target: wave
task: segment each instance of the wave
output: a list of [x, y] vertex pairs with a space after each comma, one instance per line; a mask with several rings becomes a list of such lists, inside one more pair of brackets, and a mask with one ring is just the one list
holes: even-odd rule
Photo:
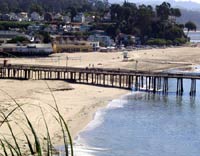
[[142, 93], [140, 92], [132, 92], [125, 95], [124, 95], [117, 99], [115, 99], [108, 103], [107, 107], [100, 109], [95, 113], [92, 121], [78, 134], [74, 142], [75, 144], [75, 152], [77, 156], [79, 155], [84, 156], [94, 156], [95, 152], [100, 151], [107, 151], [110, 149], [105, 149], [93, 147], [89, 146], [84, 138], [83, 136], [82, 138], [82, 134], [86, 132], [91, 131], [98, 127], [104, 122], [106, 113], [110, 110], [121, 108], [123, 108], [124, 107], [126, 103], [128, 103], [129, 98], [127, 97], [130, 97], [134, 95], [139, 95]]

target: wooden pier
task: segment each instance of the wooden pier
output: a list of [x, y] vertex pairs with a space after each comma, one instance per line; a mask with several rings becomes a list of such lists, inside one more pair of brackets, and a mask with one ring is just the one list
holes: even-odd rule
[[0, 79], [11, 79], [26, 80], [30, 79], [37, 80], [63, 80], [75, 83], [80, 83], [100, 86], [109, 87], [113, 87], [127, 89], [133, 89], [137, 91], [141, 90], [155, 93], [157, 92], [161, 92], [164, 94], [168, 94], [169, 84], [169, 79], [176, 79], [177, 81], [176, 91], [177, 95], [182, 95], [184, 90], [183, 89], [183, 79], [191, 79], [191, 83], [190, 94], [192, 96], [196, 95], [196, 80], [200, 80], [200, 75], [195, 74], [179, 73], [152, 72], [137, 71], [131, 70], [121, 69], [99, 68], [84, 68], [66, 67], [54, 66], [34, 65], [16, 64], [8, 65], [0, 64]]

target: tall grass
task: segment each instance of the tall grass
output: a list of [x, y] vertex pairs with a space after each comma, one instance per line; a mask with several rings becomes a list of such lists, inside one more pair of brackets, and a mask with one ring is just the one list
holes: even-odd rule
[[[45, 142], [41, 145], [42, 139], [38, 133], [39, 133], [34, 127], [25, 111], [23, 107], [24, 105], [19, 104], [15, 99], [6, 92], [5, 91], [0, 89], [3, 93], [7, 95], [14, 103], [15, 107], [7, 113], [0, 111], [0, 114], [2, 118], [2, 120], [0, 124], [0, 128], [3, 126], [7, 126], [8, 129], [11, 137], [7, 137], [3, 135], [1, 135], [0, 140], [0, 156], [33, 156], [59, 156], [59, 152], [55, 150], [54, 146], [52, 143], [52, 139], [50, 135], [48, 124], [45, 118], [44, 112], [43, 112], [42, 108], [40, 108], [45, 128], [46, 134], [45, 139], [46, 137]], [[48, 105], [53, 109], [52, 116], [54, 118], [55, 118], [61, 128], [61, 130], [64, 146], [64, 155], [67, 156], [74, 156], [72, 138], [69, 131], [67, 124], [64, 119], [60, 112], [59, 108], [57, 104], [56, 99], [48, 84], [49, 83], [46, 83], [53, 99], [54, 101], [55, 106]], [[15, 126], [19, 126], [17, 125], [10, 124], [10, 121], [9, 121], [17, 110], [19, 110], [22, 114], [25, 120], [25, 124], [28, 128], [28, 131], [26, 127], [26, 130], [20, 127], [22, 129], [25, 140], [26, 148], [25, 150], [23, 146], [25, 142], [20, 141], [14, 133], [15, 131]]]

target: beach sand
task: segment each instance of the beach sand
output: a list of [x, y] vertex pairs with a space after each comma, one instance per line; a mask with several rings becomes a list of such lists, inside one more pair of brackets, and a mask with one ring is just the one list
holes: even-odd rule
[[[0, 88], [16, 99], [17, 102], [25, 105], [23, 107], [32, 122], [39, 133], [41, 132], [41, 138], [45, 134], [44, 130], [45, 128], [42, 119], [42, 114], [40, 108], [37, 106], [40, 106], [44, 112], [53, 140], [56, 145], [62, 145], [61, 139], [62, 137], [61, 130], [56, 121], [52, 115], [56, 112], [48, 105], [55, 106], [53, 98], [47, 86], [47, 83], [51, 89], [60, 110], [68, 125], [73, 138], [92, 120], [94, 113], [97, 109], [104, 107], [113, 99], [118, 98], [122, 95], [127, 94], [129, 91], [121, 89], [108, 88], [86, 85], [72, 84], [62, 81], [37, 81], [31, 80], [27, 81], [7, 80], [0, 80]], [[129, 58], [128, 61], [123, 61], [123, 52], [101, 53], [97, 52], [89, 53], [70, 53], [54, 54], [53, 56], [46, 58], [7, 58], [8, 63], [36, 64], [64, 66], [85, 67], [90, 67], [90, 66], [106, 68], [124, 68], [142, 70], [150, 71], [155, 70], [162, 70], [172, 68], [191, 68], [192, 66], [200, 64], [200, 47], [181, 47], [179, 48], [156, 49], [132, 51], [128, 53]], [[22, 132], [16, 123], [27, 129], [24, 125], [24, 121], [22, 113], [19, 109], [17, 112], [13, 113], [10, 119], [11, 124], [15, 126], [15, 133], [17, 137], [22, 139]], [[0, 98], [1, 103], [0, 108], [3, 112], [8, 113], [15, 105], [11, 99], [6, 94], [1, 91]], [[0, 134], [8, 134], [6, 126], [2, 126], [0, 129]], [[0, 62], [4, 61], [1, 57]], [[136, 59], [138, 63], [136, 65]]]

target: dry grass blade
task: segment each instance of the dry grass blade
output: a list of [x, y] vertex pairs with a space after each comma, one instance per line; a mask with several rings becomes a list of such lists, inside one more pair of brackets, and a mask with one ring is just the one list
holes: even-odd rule
[[[6, 92], [4, 90], [0, 89], [1, 91], [5, 93], [9, 98], [10, 96], [10, 98], [20, 109], [23, 113], [25, 117], [29, 127], [30, 127], [32, 134], [33, 134], [35, 143], [36, 151], [38, 155], [38, 156], [42, 156], [42, 148], [40, 144], [39, 139], [35, 131], [35, 130], [32, 125], [30, 121], [25, 112], [19, 103], [10, 95]], [[21, 156], [21, 152], [20, 151], [20, 156]], [[16, 139], [15, 137], [12, 139]]]
[[[65, 127], [65, 129], [67, 132], [68, 137], [69, 139], [71, 154], [71, 156], [74, 156], [73, 147], [73, 145], [72, 138], [67, 125], [64, 119], [60, 113], [57, 103], [56, 99], [51, 89], [46, 81], [45, 82], [50, 92], [52, 97], [53, 97], [54, 103], [56, 108], [55, 108], [52, 106], [51, 106], [57, 113], [59, 117], [61, 128], [62, 126], [62, 130], [64, 133], [64, 129]], [[67, 141], [65, 135], [66, 134], [63, 133], [65, 148], [66, 156], [68, 156], [68, 146]], [[63, 128], [62, 122], [64, 125], [64, 126]]]
[[6, 140], [4, 136], [4, 142], [6, 143], [10, 150], [13, 150], [11, 153], [15, 154], [12, 152], [14, 151], [15, 152], [17, 156], [19, 156], [19, 154], [15, 147], [13, 147], [13, 145]]
[[[12, 138], [14, 141], [16, 147], [18, 151], [20, 156], [22, 156], [20, 148], [16, 138], [14, 134], [11, 126], [9, 122], [6, 122], [12, 136]], [[4, 117], [5, 120], [6, 116], [2, 111], [1, 113]]]
[[27, 134], [24, 132], [24, 134], [26, 138], [29, 148], [31, 154], [34, 155], [35, 153], [32, 146], [30, 139], [29, 139]]
[[9, 113], [3, 120], [2, 122], [1, 120], [0, 128], [6, 121], [7, 123], [7, 119], [10, 118], [8, 117], [12, 115], [12, 113], [14, 113], [19, 107], [18, 106], [16, 107], [11, 111]]
[[1, 146], [3, 149], [3, 151], [5, 156], [8, 156], [8, 154], [5, 146], [3, 142], [1, 141], [3, 140], [0, 140], [1, 144]]
[[52, 150], [53, 146], [52, 145], [51, 139], [48, 126], [45, 118], [44, 113], [41, 107], [40, 108], [40, 109], [42, 113], [43, 118], [47, 132], [47, 156], [52, 156], [53, 155]]

